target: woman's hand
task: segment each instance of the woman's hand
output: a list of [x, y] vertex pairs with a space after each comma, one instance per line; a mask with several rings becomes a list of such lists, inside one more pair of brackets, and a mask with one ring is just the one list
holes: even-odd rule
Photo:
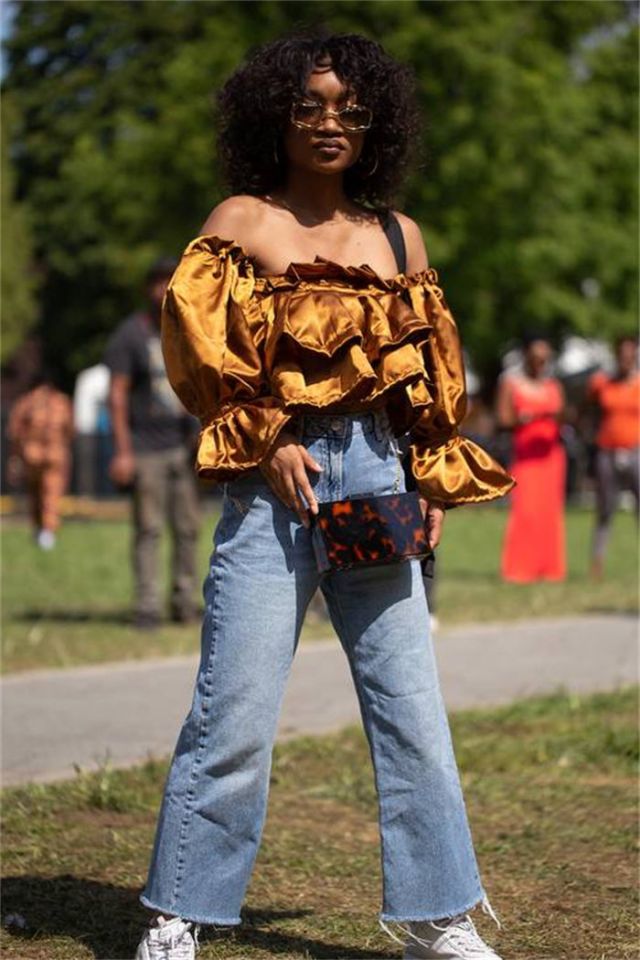
[[445, 511], [442, 505], [434, 501], [429, 501], [420, 495], [420, 503], [425, 523], [428, 543], [431, 550], [435, 549], [441, 540]]
[[304, 496], [313, 515], [318, 513], [318, 505], [309, 480], [307, 469], [319, 472], [323, 469], [294, 435], [282, 431], [266, 458], [260, 463], [260, 470], [274, 492], [285, 505], [296, 512], [304, 526], [308, 528], [310, 524], [307, 509], [301, 499], [300, 494]]

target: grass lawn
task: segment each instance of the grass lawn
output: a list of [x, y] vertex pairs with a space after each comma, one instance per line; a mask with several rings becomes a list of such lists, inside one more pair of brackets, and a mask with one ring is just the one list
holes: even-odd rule
[[[584, 698], [557, 696], [521, 702], [502, 710], [466, 712], [452, 716], [452, 729], [484, 885], [504, 926], [500, 932], [476, 910], [480, 932], [509, 960], [634, 960], [637, 956], [636, 819], [637, 690]], [[266, 829], [243, 911], [243, 926], [234, 930], [203, 929], [202, 960], [229, 958], [299, 960], [306, 958], [398, 958], [400, 951], [376, 926], [380, 900], [380, 864], [373, 779], [365, 739], [357, 727], [335, 735], [299, 740], [276, 746]], [[167, 762], [151, 759], [136, 770], [81, 773], [71, 782], [4, 790], [4, 855], [2, 955], [7, 960], [70, 960], [131, 958], [148, 913], [136, 899], [144, 883]], [[24, 917], [25, 926], [7, 925], [7, 914]]]
[[[3, 537], [2, 593], [3, 599], [3, 670], [8, 671], [146, 657], [196, 653], [200, 647], [198, 626], [165, 626], [153, 633], [135, 631], [128, 624], [131, 590], [128, 525], [121, 521], [66, 522], [56, 550], [47, 554], [35, 549], [25, 522], [6, 522]], [[586, 572], [592, 517], [589, 511], [570, 510], [567, 520], [570, 571], [566, 583], [525, 586], [500, 583], [497, 573], [506, 510], [494, 507], [467, 507], [449, 512], [444, 540], [439, 551], [437, 613], [444, 627], [455, 623], [637, 609], [638, 558], [635, 521], [629, 513], [616, 515], [605, 581], [595, 584], [587, 581]], [[199, 569], [206, 571], [216, 513], [205, 518], [199, 548]], [[308, 616], [303, 639], [332, 635], [331, 626], [317, 615]], [[168, 544], [164, 544], [163, 569], [168, 566]]]

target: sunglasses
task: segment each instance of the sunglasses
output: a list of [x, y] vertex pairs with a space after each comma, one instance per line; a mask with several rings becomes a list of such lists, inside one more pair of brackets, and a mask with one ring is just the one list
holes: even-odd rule
[[327, 115], [336, 118], [345, 130], [352, 132], [368, 130], [372, 124], [373, 115], [371, 110], [367, 107], [359, 105], [348, 105], [337, 111], [327, 109], [321, 104], [308, 100], [294, 101], [291, 109], [290, 120], [297, 127], [303, 129], [316, 129]]

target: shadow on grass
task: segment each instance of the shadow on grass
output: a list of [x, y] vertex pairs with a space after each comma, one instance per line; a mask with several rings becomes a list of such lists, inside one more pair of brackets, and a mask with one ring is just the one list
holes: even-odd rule
[[[45, 958], [48, 937], [69, 937], [88, 948], [97, 960], [131, 960], [149, 917], [149, 911], [139, 903], [137, 890], [65, 874], [46, 878], [35, 876], [10, 876], [3, 879], [2, 923], [6, 927], [6, 916], [23, 916], [26, 925], [23, 929], [12, 923], [7, 929], [17, 947], [19, 941], [27, 940], [41, 943]], [[243, 923], [240, 927], [221, 928], [203, 927], [200, 939], [202, 943], [228, 940], [236, 945], [243, 944], [271, 952], [274, 956], [294, 952], [320, 960], [383, 960], [389, 953], [289, 934], [268, 928], [283, 920], [302, 918], [314, 912], [308, 909], [287, 910], [246, 908], [242, 910]], [[19, 953], [6, 952], [7, 957], [18, 957]], [[11, 950], [10, 942], [6, 941], [7, 951]], [[233, 952], [237, 957], [237, 946]]]

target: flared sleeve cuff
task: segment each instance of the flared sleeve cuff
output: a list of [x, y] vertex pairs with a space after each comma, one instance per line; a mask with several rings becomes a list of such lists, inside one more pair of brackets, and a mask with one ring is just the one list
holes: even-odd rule
[[411, 455], [411, 467], [419, 492], [429, 500], [440, 502], [449, 507], [469, 503], [477, 503], [492, 500], [505, 495], [514, 487], [515, 481], [488, 453], [473, 441], [457, 434], [434, 446], [423, 440], [413, 442], [410, 447]]
[[267, 454], [282, 430], [292, 420], [292, 414], [285, 411], [280, 401], [273, 397], [263, 397], [254, 401], [230, 406], [221, 410], [215, 418], [204, 425], [201, 432], [196, 464], [197, 473], [200, 477], [218, 482], [229, 481], [260, 464]]

